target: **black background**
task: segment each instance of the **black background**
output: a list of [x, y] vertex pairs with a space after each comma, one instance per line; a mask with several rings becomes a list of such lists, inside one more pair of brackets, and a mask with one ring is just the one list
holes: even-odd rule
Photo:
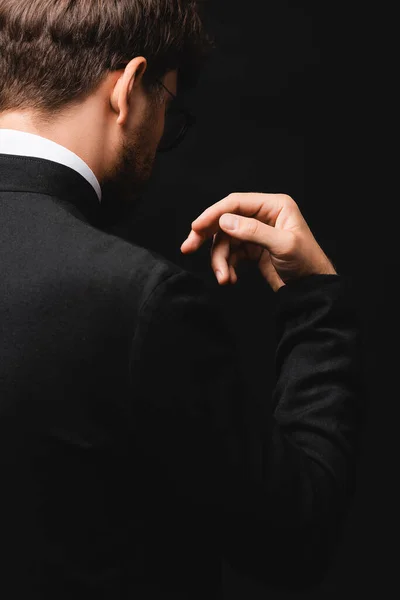
[[274, 294], [252, 265], [243, 266], [237, 285], [219, 287], [210, 265], [210, 242], [193, 255], [183, 256], [179, 248], [190, 231], [191, 222], [207, 207], [233, 192], [283, 192], [294, 197], [317, 239], [340, 272], [354, 278], [364, 336], [365, 404], [368, 416], [363, 432], [356, 497], [344, 530], [343, 540], [324, 583], [316, 589], [297, 594], [270, 590], [263, 584], [243, 578], [224, 564], [224, 587], [226, 600], [269, 598], [337, 598], [347, 594], [384, 593], [396, 575], [393, 555], [388, 554], [395, 528], [397, 470], [392, 474], [397, 432], [395, 416], [397, 397], [393, 392], [397, 366], [395, 355], [387, 351], [392, 337], [396, 348], [398, 327], [394, 320], [396, 310], [393, 279], [390, 275], [394, 259], [386, 244], [380, 199], [369, 197], [369, 185], [372, 175], [366, 161], [371, 132], [363, 85], [367, 63], [365, 43], [365, 11], [349, 10], [349, 4], [311, 1], [211, 0], [206, 11], [208, 25], [216, 39], [217, 45], [196, 86], [181, 97], [197, 117], [197, 125], [178, 148], [157, 158], [151, 183], [124, 229], [124, 235], [196, 273], [209, 282], [239, 340], [250, 382], [260, 395], [269, 396], [274, 381], [273, 362], [275, 345], [273, 316]]

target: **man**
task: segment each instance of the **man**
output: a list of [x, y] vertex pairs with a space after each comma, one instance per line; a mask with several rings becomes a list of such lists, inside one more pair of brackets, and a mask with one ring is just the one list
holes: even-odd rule
[[[148, 181], [157, 149], [166, 147], [165, 115], [179, 81], [198, 66], [207, 44], [196, 3], [182, 0], [0, 0], [0, 248], [1, 254], [0, 337], [1, 599], [221, 598], [221, 561], [224, 556], [236, 570], [282, 588], [301, 589], [321, 580], [353, 490], [359, 403], [357, 326], [349, 289], [316, 242], [293, 200], [283, 195], [233, 194], [206, 210], [194, 223], [181, 252], [191, 252], [213, 236], [211, 264], [223, 284], [237, 281], [235, 266], [244, 257], [256, 260], [262, 275], [277, 293], [277, 382], [273, 401], [253, 398], [237, 358], [235, 343], [201, 279], [150, 251], [106, 233], [102, 200], [125, 202]], [[237, 230], [228, 229], [221, 216], [229, 214], [239, 218]]]

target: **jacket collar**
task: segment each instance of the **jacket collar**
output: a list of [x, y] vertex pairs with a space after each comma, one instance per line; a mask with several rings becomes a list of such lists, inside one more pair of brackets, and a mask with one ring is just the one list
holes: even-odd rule
[[94, 225], [99, 225], [101, 221], [101, 213], [99, 199], [92, 185], [81, 175], [73, 169], [64, 165], [42, 158], [3, 154], [0, 153], [0, 193], [5, 191], [16, 192], [27, 192], [50, 195], [70, 212], [79, 218]]

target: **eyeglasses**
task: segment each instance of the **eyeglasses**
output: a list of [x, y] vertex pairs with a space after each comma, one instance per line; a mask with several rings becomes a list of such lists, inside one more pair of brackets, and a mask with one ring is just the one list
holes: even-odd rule
[[[175, 94], [174, 94], [159, 80], [156, 82], [163, 87], [173, 98], [165, 113], [165, 122], [163, 134], [157, 149], [157, 152], [166, 152], [175, 148], [181, 143], [190, 127], [196, 123], [196, 119], [194, 115], [180, 104]], [[126, 62], [117, 65], [113, 70], [117, 70], [124, 69], [128, 63]]]
[[171, 95], [173, 99], [166, 111], [165, 120], [164, 132], [159, 144], [157, 151], [160, 152], [165, 152], [177, 147], [182, 141], [190, 127], [194, 125], [196, 121], [195, 116], [186, 109], [180, 105], [176, 96], [158, 79], [158, 83]]

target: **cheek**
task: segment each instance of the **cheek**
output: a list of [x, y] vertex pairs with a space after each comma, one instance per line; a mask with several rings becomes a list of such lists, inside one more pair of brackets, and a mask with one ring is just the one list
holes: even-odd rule
[[160, 137], [161, 137], [164, 131], [165, 123], [165, 110], [164, 108], [160, 111], [158, 121], [158, 133]]
[[150, 151], [157, 147], [162, 137], [164, 132], [165, 122], [165, 106], [157, 107], [152, 108], [154, 109], [147, 114], [146, 122], [144, 124], [143, 136], [142, 136], [145, 143], [149, 148]]

